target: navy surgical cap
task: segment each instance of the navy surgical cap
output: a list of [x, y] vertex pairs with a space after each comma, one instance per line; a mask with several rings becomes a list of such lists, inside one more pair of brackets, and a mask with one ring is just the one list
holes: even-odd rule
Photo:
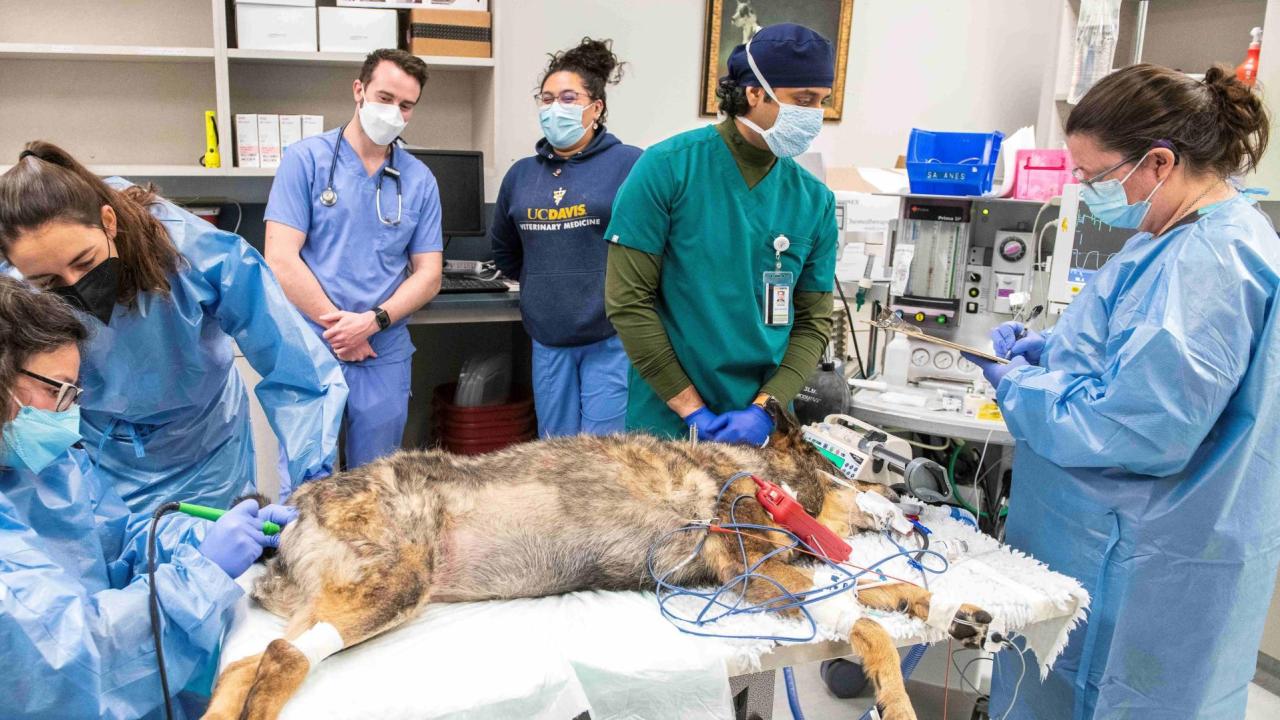
[[[761, 29], [753, 38], [750, 45], [751, 55], [764, 78], [772, 87], [834, 87], [834, 54], [831, 42], [815, 31], [797, 24], [783, 23]], [[729, 76], [739, 87], [760, 86], [747, 60], [746, 45], [738, 45], [732, 52], [727, 63]]]

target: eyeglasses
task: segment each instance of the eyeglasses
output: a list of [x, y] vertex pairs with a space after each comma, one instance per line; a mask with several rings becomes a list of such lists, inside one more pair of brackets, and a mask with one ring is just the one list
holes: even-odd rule
[[558, 95], [548, 92], [541, 92], [533, 94], [533, 98], [538, 105], [545, 107], [550, 105], [555, 102], [565, 105], [572, 105], [577, 104], [579, 98], [591, 99], [591, 95], [584, 93], [580, 93], [574, 90], [563, 90]]
[[1074, 168], [1071, 173], [1076, 182], [1090, 188], [1096, 183], [1100, 182], [1105, 177], [1121, 167], [1145, 156], [1145, 154], [1141, 154], [1128, 157], [1115, 165], [1095, 175], [1088, 179], [1082, 177], [1080, 168]]
[[68, 410], [76, 403], [83, 392], [82, 388], [72, 383], [55, 380], [24, 369], [19, 369], [19, 372], [40, 382], [58, 389], [55, 410], [61, 412]]

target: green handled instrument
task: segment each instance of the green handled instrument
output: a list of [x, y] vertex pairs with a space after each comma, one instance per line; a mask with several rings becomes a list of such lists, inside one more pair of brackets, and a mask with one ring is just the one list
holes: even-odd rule
[[[208, 507], [200, 505], [185, 503], [179, 503], [179, 511], [185, 514], [195, 517], [212, 521], [216, 521], [225, 514], [227, 510]], [[278, 524], [268, 521], [263, 521], [262, 532], [266, 535], [276, 535], [282, 530]]]

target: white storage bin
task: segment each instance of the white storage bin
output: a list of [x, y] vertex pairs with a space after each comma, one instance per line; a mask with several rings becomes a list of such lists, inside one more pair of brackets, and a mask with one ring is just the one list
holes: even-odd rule
[[293, 51], [317, 51], [317, 25], [315, 0], [236, 0], [236, 25], [238, 48], [251, 49]]
[[319, 7], [319, 47], [322, 52], [345, 52], [368, 53], [381, 48], [398, 48], [396, 10], [335, 7]]
[[487, 12], [489, 9], [489, 0], [427, 0], [420, 6], [424, 9], [441, 9], [466, 10]]

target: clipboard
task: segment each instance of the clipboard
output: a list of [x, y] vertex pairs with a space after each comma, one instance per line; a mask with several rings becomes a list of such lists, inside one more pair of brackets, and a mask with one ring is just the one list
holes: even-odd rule
[[885, 324], [864, 320], [862, 323], [882, 329], [901, 333], [909, 337], [925, 341], [1001, 364], [1009, 364], [1009, 359], [999, 357], [988, 352], [927, 334], [910, 324], [903, 323], [895, 327]]

